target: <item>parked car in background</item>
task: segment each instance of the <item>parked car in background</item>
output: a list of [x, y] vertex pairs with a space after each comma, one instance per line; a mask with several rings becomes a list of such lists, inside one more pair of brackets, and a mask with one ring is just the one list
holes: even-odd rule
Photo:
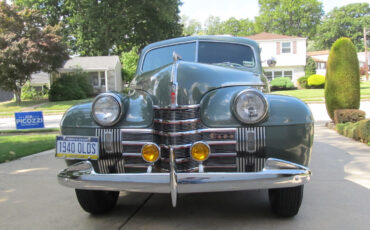
[[269, 94], [268, 82], [261, 72], [260, 50], [256, 42], [245, 38], [221, 36], [200, 36], [198, 37], [184, 37], [153, 43], [142, 50], [137, 70], [137, 75], [130, 84], [129, 93], [109, 92], [98, 95], [93, 102], [75, 106], [68, 110], [62, 119], [61, 128], [62, 135], [57, 137], [56, 157], [66, 160], [68, 167], [59, 173], [58, 178], [60, 183], [65, 186], [75, 188], [78, 201], [85, 211], [96, 214], [108, 212], [115, 206], [120, 191], [159, 193], [167, 193], [171, 195], [172, 205], [176, 207], [178, 194], [191, 193], [268, 189], [271, 206], [274, 212], [282, 216], [295, 216], [300, 208], [303, 195], [303, 185], [310, 180], [311, 172], [308, 168], [313, 140], [313, 118], [308, 106], [297, 98]]

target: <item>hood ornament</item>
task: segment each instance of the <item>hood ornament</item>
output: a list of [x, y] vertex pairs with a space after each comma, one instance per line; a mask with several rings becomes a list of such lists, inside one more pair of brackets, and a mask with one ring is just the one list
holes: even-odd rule
[[173, 61], [175, 62], [179, 60], [182, 60], [182, 57], [174, 51], [173, 52]]

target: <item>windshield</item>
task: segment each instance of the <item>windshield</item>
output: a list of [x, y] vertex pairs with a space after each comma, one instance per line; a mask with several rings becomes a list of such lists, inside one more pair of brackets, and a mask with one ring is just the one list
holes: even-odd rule
[[[253, 49], [247, 45], [231, 43], [221, 42], [200, 41], [198, 49], [198, 62], [202, 63], [213, 64], [236, 68], [251, 68], [255, 67], [255, 61]], [[148, 52], [144, 58], [142, 66], [142, 72], [150, 71], [173, 62], [173, 52], [176, 52], [180, 56], [182, 60], [194, 62], [196, 61], [196, 42], [185, 43], [177, 44], [156, 48]]]
[[190, 42], [192, 43], [186, 43], [173, 45], [154, 49], [147, 53], [145, 57], [144, 62], [142, 69], [143, 72], [149, 71], [160, 67], [170, 63], [174, 61], [172, 56], [174, 51], [175, 52], [182, 57], [180, 58], [185, 61], [195, 61], [195, 46], [196, 48], [195, 42]]
[[199, 42], [199, 49], [198, 62], [204, 63], [215, 64], [228, 65], [232, 67], [246, 67], [250, 68], [255, 66], [254, 52], [251, 47], [245, 45], [229, 43], [211, 42]]

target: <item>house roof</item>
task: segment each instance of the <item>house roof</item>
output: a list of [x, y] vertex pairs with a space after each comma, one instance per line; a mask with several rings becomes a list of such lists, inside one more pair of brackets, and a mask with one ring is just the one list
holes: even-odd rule
[[65, 63], [61, 69], [63, 70], [80, 68], [84, 70], [109, 69], [114, 69], [116, 66], [117, 62], [121, 62], [118, 56], [92, 56], [90, 57], [73, 57], [65, 62]]
[[303, 37], [293, 36], [291, 36], [278, 34], [263, 32], [261, 33], [245, 37], [247, 38], [258, 41], [263, 40], [273, 40], [290, 39], [307, 39]]
[[323, 55], [327, 55], [329, 54], [329, 50], [321, 50], [319, 51], [315, 51], [307, 52], [307, 56], [314, 56]]
[[50, 82], [49, 77], [49, 73], [43, 72], [38, 72], [31, 74], [31, 81], [30, 79], [31, 84], [49, 84]]

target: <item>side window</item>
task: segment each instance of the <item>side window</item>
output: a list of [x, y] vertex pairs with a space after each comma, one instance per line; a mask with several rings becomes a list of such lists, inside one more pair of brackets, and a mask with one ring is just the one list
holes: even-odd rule
[[144, 58], [144, 61], [142, 65], [142, 71], [145, 72], [150, 71], [170, 63], [174, 61], [173, 60], [172, 56], [174, 51], [181, 56], [182, 60], [187, 61], [195, 61], [195, 52], [196, 43], [194, 42], [190, 42], [192, 43], [187, 43], [181, 44], [162, 47], [154, 49], [148, 52]]

